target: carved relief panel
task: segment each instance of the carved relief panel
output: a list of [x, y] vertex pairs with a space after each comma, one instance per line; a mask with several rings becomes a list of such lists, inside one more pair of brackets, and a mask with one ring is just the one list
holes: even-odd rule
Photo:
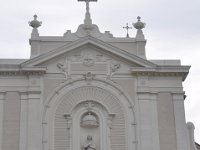
[[84, 49], [76, 51], [71, 52], [68, 54], [67, 55], [64, 63], [57, 63], [57, 67], [60, 72], [64, 74], [67, 79], [71, 78], [71, 75], [77, 75], [90, 73], [92, 74], [107, 75], [105, 76], [110, 77], [112, 76], [119, 70], [121, 66], [120, 62], [119, 62], [104, 54], [91, 48], [86, 48], [88, 49]]

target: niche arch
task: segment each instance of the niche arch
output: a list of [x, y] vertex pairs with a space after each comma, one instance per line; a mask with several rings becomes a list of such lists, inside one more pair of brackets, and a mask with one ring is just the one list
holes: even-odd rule
[[[136, 140], [136, 127], [132, 125], [135, 121], [135, 115], [133, 107], [133, 102], [125, 92], [115, 85], [105, 81], [98, 80], [94, 80], [89, 83], [84, 80], [76, 80], [76, 81], [64, 83], [57, 88], [54, 93], [51, 94], [45, 105], [43, 120], [43, 150], [57, 150], [61, 148], [68, 150], [73, 150], [73, 137], [74, 132], [71, 128], [73, 125], [73, 117], [72, 113], [75, 107], [87, 101], [93, 101], [104, 107], [108, 114], [115, 116], [111, 124], [111, 122], [107, 120], [107, 125], [109, 124], [110, 129], [106, 133], [107, 135], [110, 134], [110, 140], [107, 144], [110, 150], [120, 150], [122, 149], [127, 150], [132, 149], [136, 149], [133, 144], [133, 141]], [[98, 114], [102, 114], [96, 110]]]
[[[80, 103], [74, 108], [69, 116], [70, 116], [72, 120], [71, 129], [72, 141], [74, 141], [70, 144], [72, 145], [72, 149], [79, 149], [84, 150], [84, 144], [88, 135], [92, 136], [95, 146], [96, 150], [110, 150], [110, 141], [109, 136], [110, 138], [110, 132], [112, 121], [113, 118], [114, 120], [115, 115], [108, 112], [103, 105], [95, 101], [88, 100]], [[81, 119], [85, 117], [84, 116], [88, 117], [89, 115], [90, 117], [89, 120], [96, 121], [97, 125], [92, 123], [87, 126], [89, 124], [82, 126], [81, 123]]]

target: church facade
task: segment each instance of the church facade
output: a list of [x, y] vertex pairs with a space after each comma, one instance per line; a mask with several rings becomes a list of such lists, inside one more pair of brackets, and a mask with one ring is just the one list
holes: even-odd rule
[[184, 101], [185, 97], [182, 84], [188, 75], [190, 66], [182, 66], [179, 60], [147, 60], [145, 50], [146, 41], [142, 30], [145, 26], [139, 16], [137, 22], [133, 24], [137, 31], [136, 37], [130, 38], [127, 33], [127, 38], [120, 38], [114, 37], [108, 30], [104, 33], [100, 32], [97, 25], [93, 24], [90, 16], [89, 5], [90, 0], [85, 0], [86, 4], [86, 13], [84, 23], [80, 25], [74, 34], [69, 30], [62, 36], [58, 37], [50, 36], [40, 36], [38, 32], [38, 28], [41, 24], [35, 15], [34, 20], [28, 23], [33, 29], [30, 40], [31, 50], [31, 55], [30, 59], [24, 60], [0, 60], [0, 149], [3, 150], [147, 150], [196, 150], [193, 135], [194, 127], [192, 123], [185, 123]]

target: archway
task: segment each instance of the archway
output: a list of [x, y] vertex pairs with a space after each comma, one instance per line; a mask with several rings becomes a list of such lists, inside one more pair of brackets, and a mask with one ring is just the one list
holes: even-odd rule
[[[57, 150], [62, 149], [75, 150], [83, 148], [83, 139], [80, 137], [87, 137], [83, 130], [83, 129], [80, 125], [80, 121], [86, 112], [86, 114], [90, 112], [95, 116], [96, 116], [99, 123], [98, 131], [100, 135], [94, 135], [97, 137], [95, 142], [97, 146], [97, 150], [109, 150], [134, 149], [132, 142], [136, 137], [136, 131], [135, 126], [132, 125], [135, 119], [134, 115], [133, 104], [132, 102], [124, 92], [115, 86], [107, 82], [98, 80], [94, 80], [88, 84], [85, 80], [79, 80], [61, 86], [57, 92], [53, 94], [49, 101], [48, 106], [44, 115], [44, 119], [46, 123], [43, 125], [44, 135], [44, 139], [47, 139], [48, 142], [44, 143], [44, 150]], [[84, 105], [88, 102], [91, 102], [95, 104], [91, 111], [88, 111]]]

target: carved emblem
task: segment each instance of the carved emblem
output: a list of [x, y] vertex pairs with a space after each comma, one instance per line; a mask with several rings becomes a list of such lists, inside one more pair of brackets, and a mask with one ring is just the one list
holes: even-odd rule
[[89, 67], [94, 65], [95, 62], [94, 57], [92, 53], [88, 51], [86, 51], [83, 57], [83, 63], [84, 65]]
[[95, 104], [91, 101], [86, 101], [84, 104], [84, 105], [88, 111], [91, 111], [94, 106], [95, 108]]
[[120, 65], [119, 63], [113, 63], [115, 64], [111, 64], [110, 69], [110, 75], [107, 76], [107, 80], [108, 79], [114, 82], [115, 81], [111, 80], [111, 78], [117, 71], [118, 69], [119, 71]]
[[84, 65], [89, 66], [93, 66], [91, 65], [95, 64], [95, 62], [104, 62], [109, 59], [102, 54], [96, 51], [92, 50], [83, 50], [81, 51], [80, 51], [76, 53], [71, 55], [71, 57], [67, 58], [74, 62], [82, 62]]
[[115, 64], [111, 65], [111, 76], [114, 75], [115, 72], [120, 68], [120, 64], [118, 63], [119, 64]]
[[84, 75], [84, 77], [86, 81], [90, 81], [94, 79], [95, 75], [90, 72], [88, 72], [88, 73]]
[[[69, 79], [68, 68], [67, 67], [67, 63], [65, 64], [58, 63], [57, 66], [57, 67], [60, 71], [62, 73], [65, 75], [66, 80]], [[67, 61], [66, 60], [66, 62], [67, 62]]]

